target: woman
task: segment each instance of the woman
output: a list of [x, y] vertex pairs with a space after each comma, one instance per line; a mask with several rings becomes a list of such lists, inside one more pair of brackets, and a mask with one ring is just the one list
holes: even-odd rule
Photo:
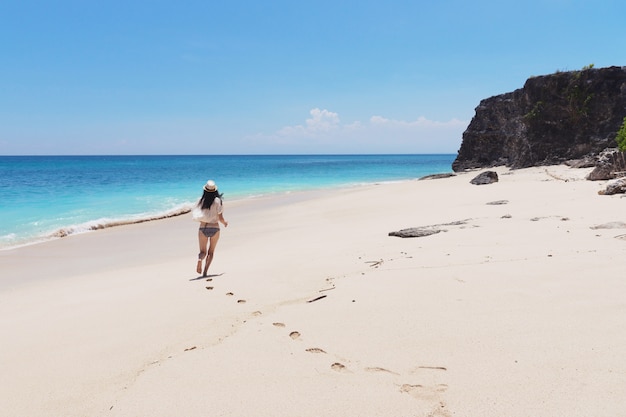
[[[228, 222], [223, 218], [222, 194], [218, 193], [217, 187], [214, 181], [209, 180], [203, 188], [204, 192], [197, 205], [192, 212], [193, 219], [200, 222], [200, 225], [198, 234], [200, 251], [198, 256], [196, 272], [206, 276], [210, 265], [213, 259], [215, 248], [219, 239], [220, 233], [220, 222], [227, 228]], [[204, 269], [202, 269], [202, 262], [206, 259]]]

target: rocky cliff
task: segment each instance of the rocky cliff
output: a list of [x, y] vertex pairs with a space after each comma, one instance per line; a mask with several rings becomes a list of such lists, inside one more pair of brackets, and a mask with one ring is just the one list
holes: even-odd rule
[[616, 147], [615, 137], [626, 115], [626, 67], [592, 68], [529, 78], [522, 89], [482, 100], [476, 110], [475, 115], [464, 134], [460, 149], [452, 167], [454, 171], [503, 165], [515, 168], [563, 163], [568, 160], [593, 157], [606, 148]]

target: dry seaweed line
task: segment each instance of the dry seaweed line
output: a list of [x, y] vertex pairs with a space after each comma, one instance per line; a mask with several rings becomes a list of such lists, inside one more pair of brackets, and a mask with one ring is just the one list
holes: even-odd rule
[[565, 178], [563, 178], [548, 171], [548, 169], [544, 169], [544, 170], [546, 174], [547, 175], [557, 180], [564, 181], [564, 182], [568, 182], [569, 180]]

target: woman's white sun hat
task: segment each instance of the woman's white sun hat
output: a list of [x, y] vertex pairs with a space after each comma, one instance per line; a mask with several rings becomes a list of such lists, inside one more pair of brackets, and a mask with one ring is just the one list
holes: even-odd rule
[[208, 192], [212, 192], [217, 191], [217, 186], [213, 180], [209, 180], [204, 186], [203, 189]]

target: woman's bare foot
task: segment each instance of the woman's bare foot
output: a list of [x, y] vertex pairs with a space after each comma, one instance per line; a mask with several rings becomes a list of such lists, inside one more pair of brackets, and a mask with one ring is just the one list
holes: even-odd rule
[[197, 268], [196, 270], [198, 274], [202, 273], [202, 259], [198, 259], [197, 264]]

